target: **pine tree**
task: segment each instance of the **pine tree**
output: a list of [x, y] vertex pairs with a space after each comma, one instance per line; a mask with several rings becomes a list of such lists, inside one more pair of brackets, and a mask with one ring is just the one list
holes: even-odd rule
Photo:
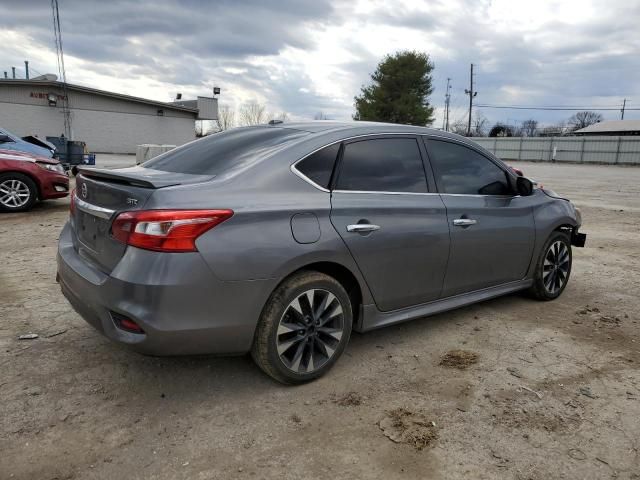
[[355, 97], [356, 112], [353, 118], [357, 120], [365, 120], [424, 126], [432, 124], [434, 108], [429, 104], [428, 97], [433, 91], [431, 74], [434, 68], [428, 54], [414, 51], [405, 51], [386, 56], [379, 64], [375, 72], [371, 75], [372, 83], [368, 86], [362, 87], [360, 95]]

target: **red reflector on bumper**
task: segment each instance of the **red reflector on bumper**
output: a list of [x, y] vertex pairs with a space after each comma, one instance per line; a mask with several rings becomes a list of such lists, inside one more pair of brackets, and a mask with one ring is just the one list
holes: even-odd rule
[[132, 333], [143, 334], [144, 330], [134, 321], [128, 318], [113, 312], [111, 314], [115, 324], [119, 329]]

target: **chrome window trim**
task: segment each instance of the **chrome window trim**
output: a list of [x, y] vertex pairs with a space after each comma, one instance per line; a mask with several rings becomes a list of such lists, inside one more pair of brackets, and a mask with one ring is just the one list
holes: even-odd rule
[[333, 193], [352, 194], [373, 194], [396, 195], [440, 195], [435, 192], [404, 192], [382, 191], [370, 191], [348, 190], [333, 190]]
[[[317, 189], [322, 191], [326, 193], [330, 193], [330, 190], [323, 187], [314, 182], [306, 176], [301, 172], [294, 167], [299, 161], [303, 160], [308, 156], [316, 152], [321, 149], [319, 149], [306, 156], [297, 161], [290, 166], [290, 170], [297, 176]], [[321, 147], [324, 148], [326, 147]]]
[[[296, 165], [303, 160], [321, 150], [335, 144], [359, 138], [362, 138], [374, 136], [395, 135], [408, 136], [415, 136], [426, 135], [421, 133], [399, 132], [382, 132], [378, 133], [364, 134], [356, 135], [331, 142], [319, 147], [295, 161], [290, 167], [291, 171], [300, 178], [316, 188], [326, 193], [330, 193], [331, 191], [315, 183], [296, 168]], [[405, 193], [411, 193], [409, 192], [387, 192], [392, 194]], [[386, 192], [360, 192], [363, 193], [388, 193]], [[338, 189], [333, 191], [338, 192]]]
[[74, 200], [76, 208], [86, 213], [105, 219], [110, 219], [115, 212], [115, 210], [110, 209], [94, 205], [87, 202], [81, 199], [76, 195]]
[[[375, 136], [394, 135], [423, 137], [443, 139], [469, 148], [473, 147], [457, 140], [457, 139], [442, 135], [429, 133], [401, 132], [380, 132], [382, 133], [362, 134], [353, 136], [334, 141], [317, 148], [316, 149], [300, 158], [290, 165], [290, 169], [294, 174], [320, 191], [331, 194], [331, 190], [325, 188], [315, 183], [296, 168], [296, 165], [303, 160], [321, 150], [335, 144], [359, 138]], [[521, 195], [492, 195], [470, 194], [452, 194], [436, 192], [402, 192], [378, 191], [332, 190], [336, 193], [375, 194], [402, 195], [428, 195], [482, 197], [509, 197], [511, 198], [518, 197]], [[501, 161], [502, 165], [496, 165], [508, 174], [508, 170], [500, 167], [506, 165]]]
[[444, 193], [440, 193], [441, 196], [452, 196], [473, 197], [480, 197], [484, 198], [489, 197], [509, 198], [513, 198], [520, 197], [520, 195], [507, 195], [485, 194], [460, 194]]

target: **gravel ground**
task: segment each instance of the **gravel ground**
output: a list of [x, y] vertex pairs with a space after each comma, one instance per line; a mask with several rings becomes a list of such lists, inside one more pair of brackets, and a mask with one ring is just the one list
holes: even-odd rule
[[[55, 282], [56, 237], [67, 217], [68, 200], [46, 202], [27, 214], [0, 215], [0, 479], [160, 479], [359, 478], [454, 479], [640, 478], [640, 313], [640, 242], [640, 168], [517, 163], [525, 173], [572, 199], [582, 208], [588, 248], [574, 250], [574, 269], [566, 292], [555, 302], [540, 303], [516, 294], [451, 312], [361, 335], [355, 334], [342, 359], [326, 377], [300, 388], [277, 385], [259, 371], [248, 358], [149, 358], [127, 351], [100, 336], [71, 310]], [[19, 334], [38, 333], [38, 339], [18, 340]]]

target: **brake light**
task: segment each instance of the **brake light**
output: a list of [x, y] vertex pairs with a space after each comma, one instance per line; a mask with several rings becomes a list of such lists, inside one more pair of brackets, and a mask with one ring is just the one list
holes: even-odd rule
[[112, 225], [112, 236], [123, 243], [143, 249], [166, 252], [192, 252], [197, 251], [195, 241], [199, 236], [232, 216], [233, 210], [152, 210], [123, 212], [116, 217]]
[[74, 216], [75, 212], [76, 205], [75, 204], [76, 193], [76, 189], [74, 188], [71, 193], [70, 200], [70, 216]]

